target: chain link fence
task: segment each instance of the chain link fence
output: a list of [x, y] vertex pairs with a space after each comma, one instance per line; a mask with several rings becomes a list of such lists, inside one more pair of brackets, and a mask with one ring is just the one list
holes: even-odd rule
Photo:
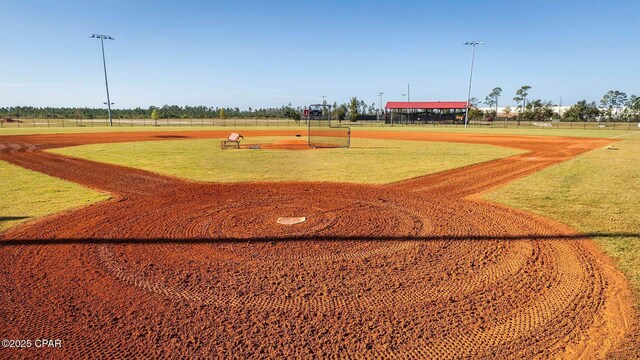
[[[264, 119], [246, 118], [212, 119], [113, 119], [113, 127], [147, 127], [151, 128], [158, 127], [308, 127], [307, 121], [303, 119], [298, 121], [291, 119]], [[612, 130], [640, 130], [640, 120], [626, 121], [521, 121], [513, 119], [498, 119], [493, 121], [479, 120], [470, 120], [468, 126], [472, 128], [520, 128], [597, 130], [601, 129]], [[103, 119], [21, 118], [19, 119], [0, 119], [0, 128], [12, 128], [45, 127], [55, 128], [76, 127], [109, 127], [109, 119]], [[352, 127], [416, 127], [423, 128], [427, 127], [442, 128], [463, 128], [465, 123], [458, 121], [439, 121], [415, 123], [405, 122], [399, 122], [390, 123], [383, 120], [358, 120], [354, 122], [347, 120], [343, 120], [339, 124]]]
[[[112, 119], [113, 127], [183, 127], [246, 127], [250, 126], [259, 127], [278, 127], [307, 126], [304, 120], [296, 121], [292, 119], [246, 119], [242, 118], [220, 119], [182, 119], [175, 118], [171, 119]], [[53, 118], [49, 119], [27, 118], [22, 118], [18, 119], [4, 119], [0, 121], [0, 128], [54, 127], [109, 127], [109, 123], [108, 119], [73, 119]]]

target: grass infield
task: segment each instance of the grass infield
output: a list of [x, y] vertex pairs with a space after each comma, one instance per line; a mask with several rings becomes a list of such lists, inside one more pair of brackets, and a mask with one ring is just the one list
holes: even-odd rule
[[74, 208], [109, 199], [110, 196], [70, 182], [51, 177], [47, 175], [32, 171], [5, 162], [0, 160], [0, 171], [3, 181], [0, 196], [0, 232], [21, 222]]
[[[281, 181], [315, 181], [384, 184], [522, 153], [522, 150], [485, 145], [413, 141], [360, 139], [354, 138], [350, 149], [317, 149], [300, 151], [253, 149], [220, 149], [219, 140], [191, 140], [159, 141], [88, 145], [51, 150], [55, 153], [142, 169], [163, 174], [199, 181], [218, 182]], [[245, 139], [245, 143], [271, 143], [286, 139], [294, 140], [296, 137], [255, 137]]]

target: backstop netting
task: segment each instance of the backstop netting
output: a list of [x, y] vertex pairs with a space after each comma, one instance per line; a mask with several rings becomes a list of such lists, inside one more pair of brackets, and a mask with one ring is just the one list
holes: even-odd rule
[[346, 126], [342, 126], [339, 121], [330, 119], [330, 111], [328, 106], [316, 105], [312, 105], [308, 120], [308, 143], [310, 147], [319, 148], [348, 148], [350, 145], [350, 128]]

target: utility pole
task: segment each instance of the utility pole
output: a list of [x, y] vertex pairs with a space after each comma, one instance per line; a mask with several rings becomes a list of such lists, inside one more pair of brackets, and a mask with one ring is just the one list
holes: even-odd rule
[[379, 114], [378, 117], [378, 121], [380, 120], [380, 116], [382, 112], [382, 95], [384, 94], [383, 92], [379, 92], [378, 95], [380, 99], [380, 110], [378, 114]]
[[467, 103], [465, 114], [465, 128], [467, 128], [468, 124], [468, 115], [470, 104], [470, 97], [472, 80], [473, 68], [475, 53], [475, 49], [476, 45], [484, 45], [485, 43], [481, 41], [470, 41], [465, 43], [462, 45], [467, 45], [472, 46], [472, 55], [471, 66], [469, 82], [468, 94]]
[[562, 97], [560, 97], [560, 101], [558, 107], [558, 113], [559, 117], [558, 122], [560, 122], [561, 116], [561, 111], [562, 101]]
[[[407, 87], [407, 101], [410, 102], [410, 85], [408, 82]], [[406, 122], [408, 125], [409, 117], [409, 113], [411, 113], [411, 112], [408, 108], [407, 111], [407, 117]], [[409, 106], [408, 104], [407, 106]]]
[[105, 80], [106, 91], [107, 97], [107, 101], [106, 103], [108, 107], [108, 111], [109, 123], [111, 127], [113, 126], [111, 108], [112, 104], [110, 100], [108, 84], [107, 76], [106, 63], [104, 49], [104, 39], [111, 40], [116, 40], [108, 35], [92, 34], [91, 38], [99, 38], [101, 41], [102, 54], [103, 60], [103, 64]]

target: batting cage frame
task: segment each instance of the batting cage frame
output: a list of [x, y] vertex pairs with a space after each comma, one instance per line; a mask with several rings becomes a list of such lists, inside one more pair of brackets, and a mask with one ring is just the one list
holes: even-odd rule
[[331, 106], [327, 104], [311, 104], [309, 108], [307, 120], [308, 126], [308, 145], [313, 148], [346, 148], [350, 147], [350, 140], [351, 130], [349, 126], [344, 126], [338, 121], [331, 119]]

